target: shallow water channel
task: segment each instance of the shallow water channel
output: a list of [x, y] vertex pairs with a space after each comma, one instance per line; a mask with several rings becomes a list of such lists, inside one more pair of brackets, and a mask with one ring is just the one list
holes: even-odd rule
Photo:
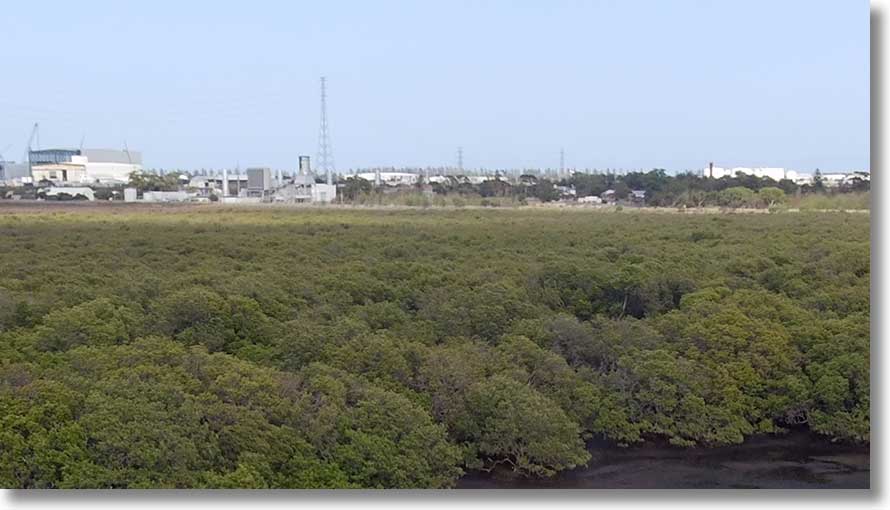
[[795, 432], [783, 436], [755, 437], [741, 445], [712, 448], [680, 448], [667, 445], [647, 445], [624, 448], [602, 445], [590, 446], [592, 458], [587, 466], [560, 473], [551, 479], [542, 479], [518, 477], [507, 471], [489, 473], [471, 472], [458, 481], [457, 488], [474, 489], [524, 489], [547, 488], [578, 489], [696, 489], [726, 488], [803, 489], [827, 488], [869, 489], [870, 467], [869, 447], [865, 445], [833, 444], [818, 436], [805, 432]]

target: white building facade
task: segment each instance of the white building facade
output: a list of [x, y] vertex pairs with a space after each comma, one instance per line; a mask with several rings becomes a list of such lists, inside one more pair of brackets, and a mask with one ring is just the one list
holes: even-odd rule
[[33, 182], [49, 181], [59, 185], [67, 186], [92, 184], [109, 185], [124, 184], [128, 182], [131, 172], [142, 172], [142, 158], [139, 152], [125, 150], [93, 149], [74, 150], [60, 149], [49, 149], [29, 152], [30, 172]]
[[754, 176], [760, 178], [769, 178], [778, 181], [785, 179], [794, 181], [801, 177], [801, 174], [793, 170], [789, 170], [781, 167], [739, 167], [727, 168], [714, 166], [713, 168], [705, 168], [702, 172], [703, 176], [717, 179], [725, 177], [734, 177], [739, 174]]

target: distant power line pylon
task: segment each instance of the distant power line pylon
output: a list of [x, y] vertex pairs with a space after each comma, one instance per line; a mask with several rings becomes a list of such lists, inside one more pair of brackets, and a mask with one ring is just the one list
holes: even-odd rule
[[463, 149], [462, 147], [458, 147], [457, 152], [457, 164], [458, 170], [460, 174], [463, 174], [464, 167], [463, 166]]
[[559, 161], [560, 174], [561, 176], [565, 175], [565, 157], [564, 148], [560, 148], [560, 163]]
[[320, 123], [318, 152], [317, 157], [318, 161], [317, 166], [319, 172], [325, 172], [327, 184], [332, 184], [332, 175], [335, 170], [334, 161], [327, 116], [327, 110], [326, 77], [321, 77], [320, 114]]

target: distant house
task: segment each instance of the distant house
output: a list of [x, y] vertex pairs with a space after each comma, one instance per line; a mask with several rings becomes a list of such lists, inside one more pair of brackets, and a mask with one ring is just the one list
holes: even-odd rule
[[628, 198], [629, 198], [632, 203], [639, 205], [645, 204], [646, 194], [646, 190], [632, 190]]
[[532, 186], [538, 183], [538, 178], [534, 175], [528, 174], [524, 174], [519, 177], [519, 184], [525, 187]]
[[616, 203], [616, 193], [614, 189], [608, 189], [600, 195], [600, 197], [603, 203]]
[[555, 185], [554, 187], [559, 194], [561, 199], [571, 199], [575, 198], [576, 194], [576, 189], [572, 186], [565, 186]]

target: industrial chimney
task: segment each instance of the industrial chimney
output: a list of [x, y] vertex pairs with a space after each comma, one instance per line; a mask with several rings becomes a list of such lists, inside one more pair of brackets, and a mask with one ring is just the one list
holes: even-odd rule
[[310, 160], [309, 156], [304, 156], [302, 154], [299, 158], [299, 175], [309, 175], [311, 172], [310, 164]]

